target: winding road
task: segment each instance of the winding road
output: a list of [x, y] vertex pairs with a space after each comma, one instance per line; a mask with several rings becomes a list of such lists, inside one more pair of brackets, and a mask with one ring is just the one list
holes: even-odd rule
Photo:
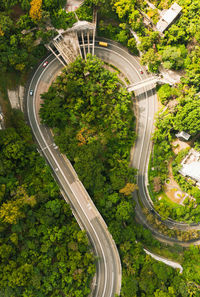
[[[98, 257], [96, 275], [92, 289], [94, 297], [114, 297], [114, 295], [120, 293], [121, 283], [121, 265], [119, 255], [115, 244], [108, 230], [106, 225], [78, 177], [70, 163], [65, 157], [61, 155], [57, 147], [55, 146], [51, 132], [47, 127], [41, 125], [38, 113], [40, 105], [40, 94], [47, 90], [52, 81], [63, 67], [57, 59], [50, 55], [47, 59], [49, 63], [46, 68], [39, 66], [30, 82], [27, 99], [27, 110], [29, 122], [41, 152], [44, 156], [54, 172], [55, 177], [59, 184], [64, 197], [71, 205], [74, 214], [81, 227], [86, 230], [96, 255]], [[139, 196], [144, 206], [151, 210], [153, 208], [146, 189], [147, 179], [146, 175], [149, 157], [151, 149], [151, 134], [153, 129], [154, 115], [157, 110], [157, 102], [156, 95], [152, 90], [148, 91], [144, 88], [137, 95], [138, 124], [137, 131], [138, 137], [134, 149], [134, 155], [132, 165], [138, 169], [137, 181], [139, 186]], [[128, 51], [120, 46], [116, 42], [106, 40], [108, 47], [100, 47], [96, 40], [95, 50], [95, 54], [104, 61], [117, 67], [128, 79], [132, 83], [139, 81], [144, 78], [148, 77], [146, 73], [141, 74], [139, 70], [141, 66], [138, 59], [129, 54]], [[136, 201], [136, 213], [142, 223], [150, 229], [157, 237], [157, 238], [166, 242], [179, 242], [159, 233], [148, 225], [145, 217], [142, 212], [136, 193], [133, 194]], [[183, 225], [169, 220], [165, 222], [169, 227], [183, 228]], [[34, 90], [33, 96], [30, 96], [30, 90]]]
[[[192, 244], [199, 244], [200, 240], [192, 240], [185, 242], [164, 235], [159, 232], [149, 225], [143, 212], [139, 200], [142, 202], [142, 205], [155, 215], [161, 221], [160, 215], [154, 210], [152, 202], [147, 189], [148, 181], [148, 165], [152, 146], [151, 137], [154, 126], [154, 118], [155, 114], [158, 110], [157, 101], [157, 94], [156, 96], [154, 85], [142, 88], [138, 91], [135, 90], [137, 111], [137, 139], [135, 144], [132, 162], [132, 166], [138, 170], [137, 178], [137, 182], [139, 189], [137, 194], [136, 190], [133, 195], [136, 202], [136, 214], [140, 222], [145, 226], [152, 231], [152, 232], [158, 239], [167, 243], [178, 243], [184, 246], [188, 246]], [[131, 84], [147, 78], [148, 76], [143, 68], [143, 74], [140, 73], [141, 66], [138, 58], [130, 55], [127, 49], [115, 42], [104, 38], [100, 38], [99, 41], [106, 41], [108, 44], [108, 48], [103, 48], [98, 46], [98, 42], [96, 42], [95, 54], [106, 62], [115, 65], [126, 76]], [[199, 224], [194, 224], [190, 225], [186, 223], [174, 221], [170, 218], [161, 222], [169, 228], [173, 228], [184, 231], [189, 230], [199, 230], [200, 228]]]
[[47, 90], [53, 79], [63, 67], [58, 60], [51, 56], [47, 59], [49, 63], [46, 68], [39, 66], [32, 79], [29, 88], [29, 95], [31, 90], [35, 90], [33, 96], [28, 95], [27, 100], [27, 111], [30, 124], [36, 140], [39, 146], [39, 150], [44, 156], [51, 167], [62, 191], [61, 192], [66, 200], [70, 203], [74, 214], [81, 227], [86, 230], [95, 254], [98, 258], [96, 268], [96, 278], [94, 279], [92, 288], [94, 297], [114, 297], [114, 295], [120, 293], [121, 281], [121, 265], [119, 255], [115, 244], [108, 230], [106, 225], [78, 177], [70, 163], [65, 157], [61, 155], [57, 147], [55, 146], [51, 132], [47, 127], [41, 125], [38, 113], [40, 105], [40, 94]]

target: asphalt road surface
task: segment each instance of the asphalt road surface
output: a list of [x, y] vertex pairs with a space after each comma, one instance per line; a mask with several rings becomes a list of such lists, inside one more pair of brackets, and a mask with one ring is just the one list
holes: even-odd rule
[[62, 67], [59, 61], [50, 56], [48, 59], [49, 64], [44, 68], [40, 65], [33, 77], [29, 87], [29, 95], [31, 90], [35, 90], [33, 96], [28, 95], [27, 100], [27, 111], [29, 120], [31, 127], [40, 149], [39, 150], [45, 157], [48, 163], [51, 167], [60, 186], [64, 197], [71, 205], [74, 214], [81, 227], [86, 230], [94, 250], [94, 252], [98, 258], [96, 268], [96, 277], [93, 283], [93, 297], [114, 297], [115, 294], [120, 292], [121, 282], [121, 265], [119, 255], [115, 244], [109, 232], [105, 223], [93, 203], [74, 170], [69, 161], [60, 154], [59, 150], [55, 145], [50, 130], [39, 122], [38, 112], [40, 105], [40, 94], [48, 89], [48, 87], [55, 75], [59, 72]]
[[[134, 198], [136, 202], [136, 214], [142, 224], [146, 227], [151, 230], [154, 235], [160, 240], [167, 243], [178, 243], [184, 246], [187, 246], [191, 244], [199, 244], [200, 240], [192, 240], [187, 243], [165, 236], [156, 230], [148, 223], [138, 200], [138, 195], [142, 203], [150, 212], [160, 220], [162, 219], [159, 214], [155, 212], [152, 202], [147, 189], [148, 179], [147, 172], [152, 145], [151, 137], [154, 127], [154, 116], [158, 109], [157, 102], [157, 97], [155, 91], [154, 85], [147, 87], [145, 87], [135, 92], [137, 100], [136, 101], [138, 118], [137, 133], [137, 138], [134, 149], [132, 164], [134, 168], [138, 169], [137, 182], [139, 189], [138, 194], [134, 193]], [[129, 54], [128, 50], [115, 42], [104, 38], [100, 38], [96, 41], [95, 54], [106, 62], [116, 66], [128, 79], [131, 84], [146, 78], [149, 77], [144, 68], [142, 68], [139, 62], [139, 59]], [[185, 230], [200, 229], [198, 225], [191, 225], [181, 222], [177, 222], [170, 219], [161, 222], [168, 227], [185, 231]], [[108, 43], [108, 47], [103, 47], [99, 45], [99, 41], [104, 41]], [[142, 75], [140, 69], [144, 70]]]
[[[110, 297], [120, 292], [121, 282], [121, 265], [118, 252], [110, 234], [107, 229], [106, 225], [79, 179], [69, 161], [66, 161], [55, 146], [53, 140], [50, 130], [41, 124], [38, 116], [38, 112], [40, 104], [40, 94], [45, 91], [55, 76], [63, 66], [51, 54], [48, 58], [49, 63], [46, 68], [39, 66], [33, 77], [28, 90], [34, 90], [33, 96], [28, 95], [27, 100], [27, 109], [29, 121], [41, 152], [45, 157], [51, 167], [60, 186], [64, 197], [71, 205], [74, 214], [81, 227], [85, 229], [92, 244], [95, 253], [98, 257], [96, 275], [96, 280], [93, 286], [93, 297]], [[154, 115], [157, 110], [157, 102], [156, 95], [152, 90], [148, 91], [146, 87], [137, 92], [138, 124], [137, 135], [138, 135], [134, 150], [133, 166], [138, 169], [137, 181], [139, 188], [139, 196], [144, 206], [151, 210], [153, 206], [149, 198], [146, 187], [147, 181], [147, 169], [149, 157], [151, 149], [151, 134], [153, 130]], [[140, 73], [141, 66], [138, 59], [130, 55], [127, 50], [118, 45], [117, 43], [106, 40], [108, 47], [101, 47], [96, 40], [95, 54], [103, 60], [116, 66], [128, 79], [132, 83], [139, 81], [148, 76], [143, 68], [143, 74]], [[148, 224], [138, 202], [138, 198], [134, 195], [136, 202], [136, 213], [142, 223], [151, 230], [158, 239], [167, 242], [178, 242], [177, 240], [171, 239], [159, 233], [150, 226]], [[186, 224], [175, 222], [167, 219], [164, 223], [169, 227], [178, 228], [184, 230], [191, 227]]]

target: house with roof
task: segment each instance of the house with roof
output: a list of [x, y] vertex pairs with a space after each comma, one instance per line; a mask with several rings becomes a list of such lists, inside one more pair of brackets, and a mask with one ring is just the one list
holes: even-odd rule
[[181, 163], [182, 166], [180, 170], [179, 169], [179, 173], [186, 177], [188, 177], [195, 181], [197, 186], [200, 187], [200, 152], [197, 151], [192, 148], [189, 152], [187, 156], [185, 157]]
[[183, 8], [176, 3], [175, 3], [167, 10], [166, 10], [161, 13], [161, 17], [159, 21], [158, 21], [156, 25], [156, 29], [162, 34], [177, 18], [179, 16], [182, 9]]
[[184, 131], [182, 131], [174, 135], [176, 136], [176, 137], [182, 140], [187, 141], [188, 141], [191, 135]]

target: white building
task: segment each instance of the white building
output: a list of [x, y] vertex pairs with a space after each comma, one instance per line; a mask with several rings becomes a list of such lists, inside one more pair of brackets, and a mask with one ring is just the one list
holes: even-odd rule
[[200, 152], [198, 152], [193, 149], [191, 149], [188, 154], [181, 163], [182, 164], [182, 168], [178, 171], [184, 176], [189, 177], [197, 182], [198, 185], [200, 182]]
[[190, 137], [190, 134], [189, 134], [184, 131], [182, 131], [180, 132], [176, 134], [175, 133], [176, 137], [177, 137], [186, 141], [188, 141]]
[[156, 25], [157, 30], [161, 33], [163, 33], [172, 23], [178, 16], [180, 13], [182, 9], [177, 3], [174, 3], [168, 10], [164, 11], [164, 12], [161, 18]]

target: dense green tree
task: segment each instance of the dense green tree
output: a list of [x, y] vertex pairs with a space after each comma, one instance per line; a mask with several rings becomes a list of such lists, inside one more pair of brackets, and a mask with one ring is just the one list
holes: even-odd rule
[[153, 47], [153, 46], [156, 42], [158, 40], [159, 36], [158, 32], [150, 32], [148, 36], [141, 37], [140, 40], [140, 44], [138, 46], [139, 50], [145, 52], [149, 50], [149, 49]]
[[138, 55], [138, 51], [136, 42], [135, 38], [131, 37], [133, 38], [130, 38], [128, 41], [128, 45], [127, 43], [129, 50], [130, 48], [130, 50], [134, 55]]
[[195, 134], [199, 132], [200, 120], [200, 100], [198, 99], [192, 99], [186, 101], [178, 107], [178, 111], [175, 118], [174, 119], [174, 128], [181, 131], [181, 130], [185, 130], [189, 131], [190, 134]]
[[14, 111], [11, 121], [15, 127], [0, 131], [0, 162], [3, 166], [3, 170], [0, 170], [0, 258], [1, 262], [0, 283], [0, 296], [58, 296], [61, 294], [64, 296], [87, 296], [90, 291], [89, 286], [90, 280], [95, 271], [94, 261], [93, 256], [88, 248], [88, 241], [84, 233], [79, 228], [73, 217], [69, 207], [60, 196], [58, 188], [52, 178], [49, 170], [37, 152], [31, 138], [30, 130], [23, 121], [23, 115], [18, 111]]
[[0, 13], [0, 36], [5, 36], [3, 35], [8, 34], [13, 27], [13, 22], [11, 18], [3, 13]]
[[159, 98], [161, 102], [161, 103], [166, 104], [171, 98], [172, 100], [172, 98], [175, 93], [175, 90], [173, 93], [173, 89], [170, 85], [166, 84], [163, 84], [165, 85], [162, 85], [159, 89], [157, 93]]
[[184, 45], [178, 47], [176, 46], [166, 46], [161, 52], [163, 63], [164, 61], [163, 66], [168, 69], [175, 69], [177, 70], [183, 67], [184, 63], [184, 59], [186, 56], [186, 50]]
[[[134, 183], [135, 170], [129, 168], [129, 150], [133, 139], [130, 135], [126, 126], [133, 128], [132, 120], [129, 114], [130, 100], [126, 93], [121, 87], [115, 75], [110, 75], [96, 58], [88, 56], [87, 62], [80, 59], [64, 70], [63, 74], [57, 79], [48, 92], [42, 95], [44, 102], [41, 113], [44, 122], [54, 127], [55, 139], [73, 163], [77, 172], [106, 220], [119, 250], [123, 267], [123, 275], [121, 296], [154, 296], [173, 296], [176, 291], [179, 295], [189, 297], [189, 291], [184, 291], [183, 286], [179, 289], [177, 283], [184, 284], [185, 279], [196, 280], [191, 274], [190, 278], [179, 276], [177, 272], [161, 263], [157, 262], [145, 254], [141, 244], [136, 242], [136, 238], [143, 240], [150, 245], [160, 245], [153, 240], [150, 232], [135, 225], [133, 207], [130, 194], [129, 185]], [[166, 180], [167, 170], [164, 160], [171, 157], [171, 147], [169, 143], [173, 129], [173, 116], [166, 111], [158, 117], [157, 128], [154, 137], [154, 152], [156, 152], [155, 169], [157, 175], [161, 163], [162, 181]], [[49, 209], [60, 215], [56, 204], [48, 203]], [[60, 114], [60, 118], [54, 118], [51, 114], [52, 107]], [[167, 207], [162, 207], [163, 217], [168, 217], [169, 211]], [[51, 236], [48, 242], [57, 240], [57, 236]], [[70, 243], [70, 247], [76, 250], [76, 245]]]
[[134, 10], [134, 5], [136, 1], [127, 0], [129, 1], [121, 0], [117, 0], [113, 1], [114, 6], [116, 10], [117, 15], [118, 13], [119, 18], [125, 18], [129, 13], [130, 12], [133, 10]]
[[148, 70], [152, 72], [157, 73], [159, 69], [159, 67], [161, 63], [161, 59], [159, 54], [155, 52], [156, 51], [152, 48], [149, 49], [142, 55], [141, 62], [143, 65], [148, 65]]
[[181, 81], [184, 83], [188, 84], [190, 86], [194, 86], [198, 92], [199, 90], [200, 92], [199, 84], [200, 86], [200, 67], [198, 61], [197, 63], [193, 63], [189, 65], [187, 70], [186, 72], [186, 76], [181, 78]]

